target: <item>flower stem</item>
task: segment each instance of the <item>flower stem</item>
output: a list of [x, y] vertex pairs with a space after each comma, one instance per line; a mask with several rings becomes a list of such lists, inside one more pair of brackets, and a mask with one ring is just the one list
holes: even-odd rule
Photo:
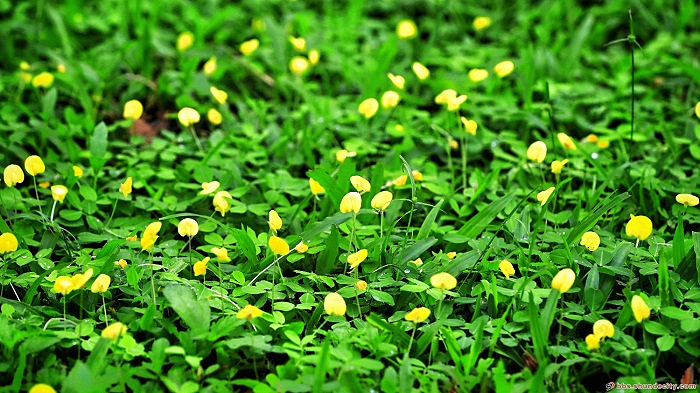
[[106, 308], [106, 303], [103, 292], [101, 294], [103, 302], [103, 308], [105, 319], [105, 326], [108, 326], [108, 320]]
[[118, 197], [114, 202], [112, 211], [108, 220], [104, 227], [106, 229], [109, 225], [110, 224], [114, 214], [116, 210], [116, 206], [118, 202]]
[[51, 212], [50, 221], [53, 222], [54, 220], [55, 206], [56, 208], [57, 202], [58, 201], [54, 201]]
[[150, 255], [150, 259], [151, 263], [150, 262], [151, 272], [151, 278], [150, 276], [151, 282], [151, 286], [153, 301], [154, 307], [156, 304], [155, 288], [154, 281], [154, 261], [153, 254], [151, 251]]

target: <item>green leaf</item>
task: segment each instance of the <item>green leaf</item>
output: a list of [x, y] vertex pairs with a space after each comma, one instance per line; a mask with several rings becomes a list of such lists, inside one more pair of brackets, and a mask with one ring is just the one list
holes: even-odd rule
[[540, 363], [540, 367], [542, 367], [545, 360], [545, 352], [546, 340], [543, 334], [540, 320], [539, 307], [536, 305], [533, 292], [529, 290], [529, 299], [528, 306], [529, 322], [536, 359]]
[[321, 169], [315, 169], [317, 170], [307, 171], [307, 177], [311, 178], [320, 183], [325, 190], [326, 195], [331, 199], [333, 206], [339, 208], [342, 199], [344, 195], [343, 191], [340, 188], [336, 183], [336, 181], [325, 172]]
[[693, 312], [688, 310], [682, 310], [679, 308], [671, 306], [667, 307], [664, 307], [660, 309], [661, 314], [667, 317], [678, 320], [684, 320], [693, 318]]
[[234, 228], [229, 228], [229, 230], [236, 240], [238, 246], [241, 252], [245, 255], [249, 262], [257, 265], [258, 259], [255, 252], [255, 245], [248, 235], [245, 230]]
[[645, 330], [650, 333], [656, 335], [665, 335], [670, 334], [671, 331], [669, 327], [658, 322], [652, 321], [645, 321], [643, 324]]
[[339, 232], [337, 226], [332, 226], [330, 234], [326, 239], [324, 243], [326, 248], [322, 251], [317, 259], [315, 273], [321, 275], [329, 274], [333, 269], [337, 260], [338, 253], [339, 251], [338, 246], [340, 238]]
[[410, 340], [410, 336], [403, 330], [396, 325], [388, 323], [385, 321], [378, 315], [372, 312], [366, 319], [368, 323], [378, 328], [392, 333], [392, 337], [397, 340], [398, 340], [401, 347], [407, 346]]
[[510, 204], [515, 197], [515, 193], [510, 193], [493, 202], [483, 209], [468, 221], [459, 229], [458, 234], [469, 239], [476, 238], [499, 214], [503, 212], [506, 207]]
[[437, 238], [430, 237], [416, 242], [410, 246], [406, 248], [403, 252], [403, 257], [401, 263], [404, 266], [408, 261], [413, 260], [420, 256], [424, 252], [437, 242]]
[[108, 142], [108, 129], [104, 122], [100, 122], [96, 127], [90, 140], [90, 165], [96, 173], [100, 171], [106, 162], [105, 155], [106, 157]]
[[439, 212], [441, 207], [445, 200], [440, 200], [431, 210], [426, 217], [422, 225], [416, 238], [416, 240], [421, 240], [427, 238], [431, 231], [433, 225]]
[[663, 352], [668, 351], [673, 348], [673, 347], [675, 343], [675, 337], [669, 335], [666, 335], [659, 337], [656, 339], [656, 343], [660, 352]]
[[312, 390], [313, 393], [322, 393], [323, 389], [322, 390], [326, 377], [326, 373], [329, 366], [330, 358], [330, 338], [326, 337], [323, 341], [318, 361], [315, 365], [316, 369], [315, 368], [314, 382]]
[[163, 291], [165, 298], [169, 301], [170, 305], [180, 317], [192, 330], [193, 338], [198, 338], [207, 333], [210, 325], [210, 308], [207, 300], [197, 300], [193, 291], [190, 287], [177, 284], [169, 284]]
[[582, 220], [571, 230], [566, 240], [566, 244], [573, 244], [579, 241], [582, 235], [593, 227], [603, 215], [619, 205], [631, 196], [627, 192], [614, 197], [608, 196], [602, 201]]

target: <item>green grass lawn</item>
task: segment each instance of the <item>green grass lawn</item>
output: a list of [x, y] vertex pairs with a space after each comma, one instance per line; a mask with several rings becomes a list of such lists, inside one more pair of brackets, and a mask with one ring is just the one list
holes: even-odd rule
[[695, 196], [700, 195], [700, 7], [693, 1], [610, 1], [584, 5], [572, 0], [467, 2], [457, 1], [188, 1], [184, 0], [0, 1], [0, 167], [4, 168], [0, 197], [0, 392], [315, 392], [603, 392], [609, 382], [615, 392], [697, 389], [700, 354], [700, 207]]

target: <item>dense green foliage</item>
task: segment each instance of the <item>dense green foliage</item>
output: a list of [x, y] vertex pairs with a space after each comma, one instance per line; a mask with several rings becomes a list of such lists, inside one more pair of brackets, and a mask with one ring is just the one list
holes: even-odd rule
[[[5, 169], [0, 206], [0, 383], [7, 392], [27, 391], [41, 382], [63, 392], [337, 392], [601, 391], [606, 383], [687, 383], [700, 354], [700, 207], [676, 202], [677, 194], [700, 194], [700, 60], [699, 8], [692, 0], [631, 2], [614, 0], [586, 7], [574, 1], [497, 1], [481, 6], [459, 1], [248, 1], [233, 5], [217, 0], [0, 1], [0, 141], [0, 166]], [[382, 190], [394, 197], [384, 211], [370, 201]], [[362, 190], [361, 205], [351, 206], [346, 196]], [[430, 76], [419, 79], [414, 61], [428, 67]], [[405, 86], [392, 82], [388, 74], [404, 76]], [[545, 143], [547, 152], [538, 158], [536, 141]], [[651, 235], [643, 222], [629, 215], [651, 219]], [[202, 119], [184, 118], [186, 107]], [[310, 177], [325, 191], [316, 195]]]

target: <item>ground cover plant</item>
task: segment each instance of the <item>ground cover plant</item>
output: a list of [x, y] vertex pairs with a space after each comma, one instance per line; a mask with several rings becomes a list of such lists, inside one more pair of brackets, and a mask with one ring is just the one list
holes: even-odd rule
[[0, 200], [0, 386], [7, 392], [408, 392], [643, 391], [697, 389], [695, 372], [700, 358], [700, 80], [698, 8], [692, 0], [583, 4], [573, 1], [471, 3], [451, 1], [310, 2], [81, 1], [0, 1], [0, 68], [0, 166], [4, 169]]

